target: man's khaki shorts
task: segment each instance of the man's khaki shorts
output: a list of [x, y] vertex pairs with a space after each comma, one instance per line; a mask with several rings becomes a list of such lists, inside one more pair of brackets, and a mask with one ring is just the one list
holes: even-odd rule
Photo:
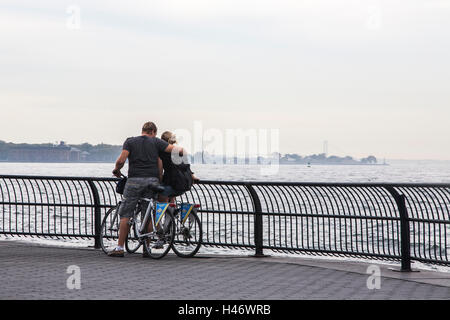
[[[154, 196], [154, 192], [150, 190], [149, 186], [159, 186], [159, 179], [154, 177], [131, 177], [133, 178], [128, 178], [125, 187], [123, 196], [123, 200], [120, 206], [119, 210], [119, 214], [121, 218], [128, 218], [132, 217], [137, 204], [139, 199], [143, 197], [147, 198], [151, 198]], [[144, 203], [143, 210], [147, 208], [148, 203]]]

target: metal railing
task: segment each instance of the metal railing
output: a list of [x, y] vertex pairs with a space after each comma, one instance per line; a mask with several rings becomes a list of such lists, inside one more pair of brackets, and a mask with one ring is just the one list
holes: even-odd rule
[[[376, 259], [401, 260], [402, 270], [410, 270], [412, 260], [436, 264], [450, 264], [450, 184], [303, 183], [202, 181], [181, 197], [180, 201], [201, 203], [199, 214], [204, 230], [203, 245], [254, 250], [256, 256], [263, 256], [265, 250], [289, 253], [304, 253], [320, 255], [362, 257]], [[99, 246], [99, 231], [102, 218], [108, 209], [115, 206], [121, 197], [115, 193], [116, 178], [10, 176], [2, 175], [0, 179], [0, 234], [60, 238], [95, 238], [95, 247]]]

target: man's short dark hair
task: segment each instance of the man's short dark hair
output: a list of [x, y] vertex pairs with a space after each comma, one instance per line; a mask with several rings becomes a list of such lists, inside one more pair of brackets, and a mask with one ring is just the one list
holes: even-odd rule
[[142, 132], [145, 133], [150, 134], [154, 132], [155, 134], [157, 133], [157, 129], [156, 125], [152, 122], [147, 122], [143, 125], [142, 130]]

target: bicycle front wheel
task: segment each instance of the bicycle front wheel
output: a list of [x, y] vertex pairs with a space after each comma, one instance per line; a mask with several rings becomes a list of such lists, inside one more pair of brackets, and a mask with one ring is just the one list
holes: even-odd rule
[[126, 239], [125, 246], [127, 252], [130, 253], [134, 253], [141, 247], [142, 243], [142, 242], [139, 236], [140, 236], [139, 228], [140, 228], [142, 221], [142, 216], [140, 208], [138, 208], [133, 218], [131, 218], [131, 227]]
[[175, 228], [172, 215], [167, 212], [161, 219], [154, 229], [150, 218], [146, 228], [147, 236], [143, 237], [142, 240], [144, 247], [144, 249], [151, 258], [156, 259], [160, 259], [167, 255], [170, 250], [173, 243], [174, 238]]
[[120, 204], [115, 207], [107, 211], [101, 225], [100, 236], [100, 244], [103, 251], [106, 254], [112, 250], [116, 247], [119, 234], [119, 230], [120, 218], [117, 213]]
[[174, 219], [175, 223], [175, 235], [173, 244], [172, 248], [176, 255], [183, 258], [187, 258], [192, 257], [197, 253], [201, 246], [202, 240], [202, 226], [199, 218], [195, 212], [191, 212], [184, 223], [179, 215]]

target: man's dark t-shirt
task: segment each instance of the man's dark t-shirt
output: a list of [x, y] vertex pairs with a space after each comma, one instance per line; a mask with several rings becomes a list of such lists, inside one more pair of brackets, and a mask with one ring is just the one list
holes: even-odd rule
[[129, 157], [128, 155], [129, 164], [128, 177], [159, 177], [158, 162], [158, 158], [168, 146], [168, 143], [156, 137], [139, 136], [137, 137], [128, 138], [123, 145], [123, 149], [129, 151]]

